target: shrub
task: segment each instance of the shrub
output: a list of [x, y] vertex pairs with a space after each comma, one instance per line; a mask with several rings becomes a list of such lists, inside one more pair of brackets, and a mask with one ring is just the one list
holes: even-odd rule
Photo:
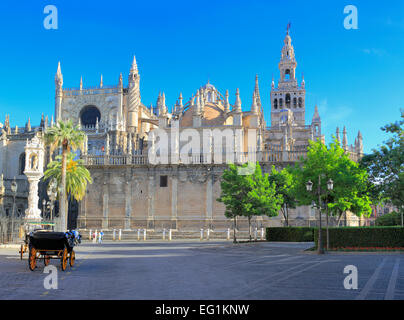
[[[400, 227], [338, 227], [340, 228], [333, 227], [329, 229], [329, 241], [330, 239], [329, 248], [337, 248], [358, 247], [365, 248], [376, 247], [381, 248], [390, 247], [399, 248], [404, 247], [404, 228]], [[323, 233], [323, 245], [326, 246], [326, 231], [324, 228]], [[317, 231], [314, 235], [316, 246], [318, 242], [318, 234]]]
[[381, 216], [376, 219], [375, 224], [377, 226], [401, 226], [401, 214], [397, 212], [393, 211], [393, 212], [386, 214], [385, 214]]
[[310, 242], [314, 241], [314, 237], [313, 233], [316, 228], [308, 227], [271, 227], [266, 229], [266, 241], [293, 242]]

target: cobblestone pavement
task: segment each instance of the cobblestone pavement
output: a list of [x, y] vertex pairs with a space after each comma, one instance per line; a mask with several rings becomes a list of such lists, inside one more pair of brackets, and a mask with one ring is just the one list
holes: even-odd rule
[[[365, 253], [327, 254], [322, 256], [302, 251], [313, 245], [305, 243], [270, 243], [266, 242], [235, 244], [224, 241], [206, 242], [190, 241], [156, 242], [106, 242], [102, 244], [84, 243], [76, 248], [76, 265], [63, 272], [57, 259], [50, 263], [58, 267], [58, 289], [45, 289], [43, 284], [45, 277], [43, 261], [38, 262], [37, 269], [33, 272], [28, 269], [27, 254], [21, 262], [17, 249], [9, 248], [0, 248], [0, 299], [251, 299], [404, 299], [404, 262], [401, 254], [381, 254]], [[348, 265], [355, 265], [358, 270], [358, 290], [344, 290], [344, 268]]]

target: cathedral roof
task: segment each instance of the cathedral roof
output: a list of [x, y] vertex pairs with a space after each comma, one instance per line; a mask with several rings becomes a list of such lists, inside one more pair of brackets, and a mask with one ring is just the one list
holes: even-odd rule
[[[202, 115], [202, 126], [220, 126], [224, 124], [225, 120], [225, 114], [223, 105], [220, 103], [213, 103], [209, 102], [204, 104]], [[182, 127], [191, 127], [193, 124], [193, 116], [195, 105], [186, 110], [182, 117], [181, 116], [180, 125]]]

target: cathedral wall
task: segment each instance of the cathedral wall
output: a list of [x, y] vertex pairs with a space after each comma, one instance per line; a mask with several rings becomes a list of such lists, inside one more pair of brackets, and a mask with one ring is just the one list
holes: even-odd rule
[[19, 161], [20, 159], [20, 155], [25, 152], [24, 148], [27, 140], [23, 139], [21, 140], [9, 140], [6, 145], [0, 144], [0, 174], [3, 173], [5, 179], [11, 179], [15, 177], [23, 179], [26, 178], [24, 174], [20, 175], [19, 169], [20, 165]]
[[[234, 221], [225, 217], [225, 206], [217, 201], [221, 194], [220, 177], [225, 167], [225, 166], [153, 166], [89, 168], [94, 181], [89, 187], [87, 194], [83, 202], [79, 216], [79, 228], [96, 229], [141, 229], [146, 228], [150, 230], [175, 229], [183, 231], [205, 229], [209, 227], [218, 232], [223, 232], [228, 228], [232, 228]], [[291, 225], [300, 225], [304, 226], [315, 223], [315, 213], [308, 205], [290, 210], [289, 219]], [[281, 213], [278, 217], [253, 217], [252, 222], [252, 227], [283, 226], [283, 217]], [[248, 225], [247, 219], [238, 217], [237, 222], [239, 230], [247, 231]], [[264, 173], [270, 172], [272, 164], [262, 164], [262, 169]], [[160, 180], [160, 176], [167, 176], [167, 186]], [[287, 164], [278, 165], [275, 169], [280, 170]]]
[[114, 89], [95, 89], [100, 94], [83, 94], [88, 91], [86, 89], [81, 92], [77, 90], [73, 92], [69, 91], [64, 91], [61, 116], [64, 121], [71, 119], [74, 123], [78, 123], [79, 115], [84, 106], [92, 105], [97, 107], [101, 114], [100, 123], [106, 125], [109, 119], [116, 118], [116, 114], [123, 103], [123, 95], [117, 92], [118, 88]]

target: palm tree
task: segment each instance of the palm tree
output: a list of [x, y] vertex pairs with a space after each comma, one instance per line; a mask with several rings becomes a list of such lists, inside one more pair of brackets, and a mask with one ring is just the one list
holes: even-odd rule
[[[79, 201], [82, 200], [85, 194], [87, 183], [92, 183], [92, 179], [90, 173], [83, 164], [83, 160], [79, 159], [75, 159], [76, 154], [72, 153], [67, 154], [66, 169], [66, 189], [65, 187], [66, 197], [69, 193], [75, 200]], [[62, 164], [62, 156], [56, 156], [55, 161], [53, 161], [48, 164], [47, 169], [44, 174], [44, 180], [55, 179], [58, 186], [61, 185], [61, 180], [62, 172], [61, 168]]]
[[85, 133], [78, 128], [74, 126], [71, 120], [65, 121], [67, 122], [59, 121], [55, 126], [48, 128], [45, 134], [45, 142], [50, 148], [51, 153], [57, 148], [61, 147], [62, 151], [61, 160], [60, 194], [60, 207], [61, 227], [61, 231], [65, 231], [67, 224], [67, 215], [66, 206], [67, 202], [66, 183], [66, 167], [67, 155], [72, 150], [82, 149], [85, 138]]

